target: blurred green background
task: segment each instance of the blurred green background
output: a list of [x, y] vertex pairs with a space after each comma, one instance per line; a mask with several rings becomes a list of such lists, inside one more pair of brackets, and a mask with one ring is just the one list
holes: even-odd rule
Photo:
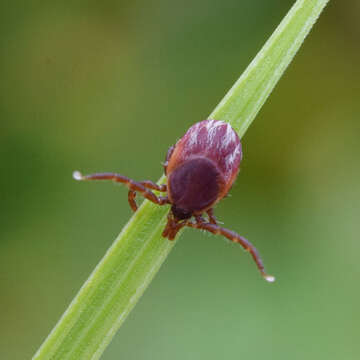
[[[205, 119], [264, 43], [294, 2], [289, 0], [197, 1], [90, 1], [68, 2], [22, 1], [2, 2], [0, 6], [0, 90], [1, 221], [0, 232], [0, 359], [30, 359], [130, 216], [126, 189], [109, 184], [77, 183], [71, 177], [73, 171], [117, 171], [139, 180], [159, 178], [167, 149], [195, 122]], [[331, 1], [297, 56], [243, 139], [244, 158], [240, 175], [229, 197], [216, 208], [217, 217], [228, 227], [245, 236], [257, 246], [270, 272], [278, 277], [273, 285], [262, 280], [248, 254], [222, 239], [193, 230], [186, 231], [149, 288], [105, 352], [104, 359], [324, 359], [359, 359], [360, 290], [359, 281], [360, 143], [359, 0]]]

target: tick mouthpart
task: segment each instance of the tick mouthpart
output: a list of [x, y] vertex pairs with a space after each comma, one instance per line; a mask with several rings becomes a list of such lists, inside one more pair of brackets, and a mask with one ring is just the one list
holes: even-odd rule
[[73, 174], [73, 178], [78, 181], [84, 180], [84, 178], [82, 174], [80, 174], [82, 173], [78, 171], [74, 171]]
[[176, 205], [172, 205], [171, 210], [175, 218], [179, 220], [183, 220], [191, 218], [192, 214], [190, 211], [184, 210], [180, 208], [176, 207]]

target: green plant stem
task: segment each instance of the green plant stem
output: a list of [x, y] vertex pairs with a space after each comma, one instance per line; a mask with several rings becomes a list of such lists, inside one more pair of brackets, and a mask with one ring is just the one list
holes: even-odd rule
[[[166, 221], [167, 207], [160, 207], [145, 201], [123, 229], [111, 247], [80, 290], [75, 298], [33, 358], [38, 360], [50, 359], [69, 360], [98, 359], [149, 284], [175, 243], [161, 237], [161, 233]], [[241, 138], [290, 62], [318, 17], [328, 0], [298, 0], [245, 71], [209, 117], [229, 122]], [[166, 181], [163, 175], [159, 182]]]

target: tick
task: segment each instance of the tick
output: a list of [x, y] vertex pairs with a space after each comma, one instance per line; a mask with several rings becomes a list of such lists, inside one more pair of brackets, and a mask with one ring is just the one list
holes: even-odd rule
[[[128, 202], [133, 211], [137, 211], [137, 205], [135, 199], [136, 193], [140, 193], [147, 199], [158, 205], [171, 204], [167, 219], [167, 223], [163, 231], [162, 236], [172, 241], [180, 229], [187, 226], [193, 228], [205, 230], [215, 234], [219, 234], [240, 245], [251, 254], [262, 276], [269, 282], [273, 282], [275, 278], [265, 272], [263, 263], [256, 249], [248, 240], [234, 232], [218, 225], [213, 212], [214, 206], [227, 195], [238, 174], [242, 155], [242, 149], [240, 140], [237, 134], [229, 124], [222, 121], [212, 120], [204, 120], [193, 125], [177, 143], [169, 148], [163, 165], [165, 174], [167, 178], [167, 183], [160, 185], [148, 180], [138, 182], [117, 173], [99, 173], [84, 175], [75, 170], [73, 177], [77, 180], [110, 180], [121, 183], [128, 187]], [[157, 196], [152, 190], [165, 194], [165, 196]], [[206, 219], [204, 213], [208, 214]]]

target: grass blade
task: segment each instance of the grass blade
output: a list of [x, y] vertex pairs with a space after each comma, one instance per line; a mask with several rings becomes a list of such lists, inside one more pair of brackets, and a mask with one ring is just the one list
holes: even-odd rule
[[[71, 304], [33, 358], [37, 360], [51, 359], [68, 360], [98, 359], [114, 335], [149, 284], [175, 243], [162, 238], [161, 234], [166, 219], [167, 207], [158, 207], [146, 200], [121, 232], [111, 247], [85, 283]], [[328, 1], [329, 0], [298, 0], [252, 62], [209, 117], [229, 122], [242, 137], [285, 70]], [[165, 181], [163, 176], [159, 182]]]

